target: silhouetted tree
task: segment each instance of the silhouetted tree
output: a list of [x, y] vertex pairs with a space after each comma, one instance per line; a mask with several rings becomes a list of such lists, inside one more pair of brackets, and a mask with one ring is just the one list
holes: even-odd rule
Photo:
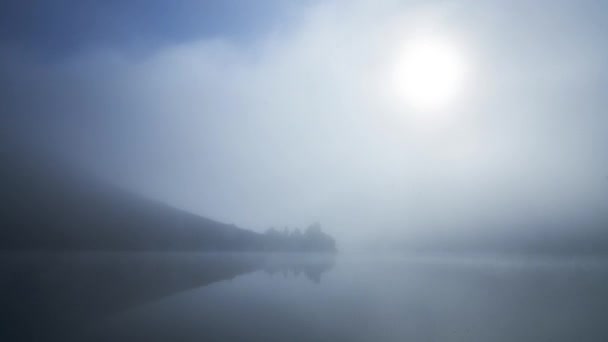
[[317, 222], [309, 226], [304, 233], [298, 228], [291, 230], [286, 226], [281, 232], [273, 228], [269, 228], [265, 233], [266, 239], [266, 250], [285, 251], [316, 251], [331, 252], [335, 251], [335, 243], [334, 239], [322, 231], [321, 225]]

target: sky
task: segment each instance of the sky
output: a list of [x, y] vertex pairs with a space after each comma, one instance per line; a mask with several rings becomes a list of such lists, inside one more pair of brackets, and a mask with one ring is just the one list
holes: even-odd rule
[[[583, 229], [604, 223], [608, 200], [608, 116], [606, 112], [608, 7], [601, 1], [395, 1], [391, 0], [211, 1], [35, 1], [4, 1], [0, 6], [0, 81], [3, 131], [42, 148], [60, 153], [97, 176], [147, 196], [208, 217], [258, 231], [271, 227], [304, 227], [317, 220], [340, 241], [354, 245], [379, 241], [412, 240], [429, 236], [474, 235], [532, 229], [537, 233]], [[407, 101], [408, 95], [393, 84], [409, 80], [400, 74], [403, 48], [420, 37], [455, 48], [466, 65], [466, 82], [457, 84], [458, 96], [444, 108], [420, 108]], [[430, 91], [443, 84], [430, 83]]]

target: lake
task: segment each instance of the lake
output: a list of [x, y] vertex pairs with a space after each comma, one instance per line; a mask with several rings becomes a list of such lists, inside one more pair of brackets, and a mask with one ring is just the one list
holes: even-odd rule
[[389, 341], [608, 341], [608, 260], [587, 258], [556, 258], [497, 256], [464, 257], [460, 256], [348, 255], [144, 253], [6, 253], [1, 256], [0, 290], [2, 301], [0, 341]]

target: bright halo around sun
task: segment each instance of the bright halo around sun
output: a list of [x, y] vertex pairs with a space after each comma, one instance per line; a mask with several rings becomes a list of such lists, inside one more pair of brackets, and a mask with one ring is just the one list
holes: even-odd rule
[[403, 102], [413, 109], [422, 111], [443, 110], [447, 109], [464, 95], [470, 71], [465, 54], [457, 45], [444, 38], [432, 37], [419, 37], [405, 43], [399, 51], [391, 72], [392, 84], [392, 92]]

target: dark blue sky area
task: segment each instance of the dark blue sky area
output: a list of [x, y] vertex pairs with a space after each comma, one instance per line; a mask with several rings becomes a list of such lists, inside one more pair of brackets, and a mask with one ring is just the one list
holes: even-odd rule
[[[85, 49], [95, 47], [109, 47], [116, 48], [132, 53], [143, 53], [157, 49], [165, 45], [208, 37], [223, 37], [238, 40], [248, 40], [265, 31], [278, 28], [279, 23], [284, 26], [288, 20], [288, 6], [285, 2], [277, 0], [251, 1], [227, 0], [204, 1], [188, 0], [110, 0], [106, 1], [84, 0], [10, 0], [0, 2], [0, 39], [3, 43], [18, 47], [47, 58], [60, 58]], [[289, 6], [295, 6], [292, 1]]]

